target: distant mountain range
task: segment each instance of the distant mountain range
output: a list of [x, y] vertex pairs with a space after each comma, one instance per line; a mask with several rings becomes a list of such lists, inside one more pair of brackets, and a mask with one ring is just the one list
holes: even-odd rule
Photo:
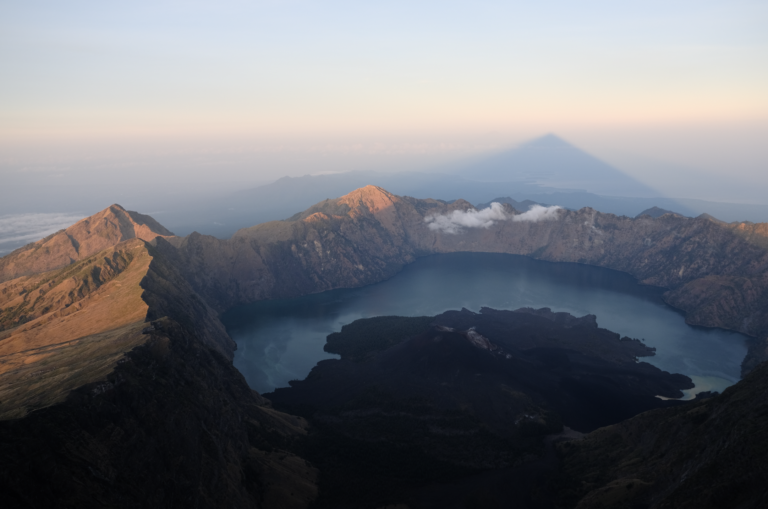
[[399, 195], [420, 198], [436, 197], [448, 202], [461, 198], [478, 205], [488, 204], [501, 195], [520, 202], [548, 203], [575, 210], [588, 206], [602, 212], [633, 217], [645, 210], [655, 207], [671, 210], [686, 216], [695, 217], [705, 212], [726, 222], [749, 220], [755, 222], [768, 221], [768, 205], [751, 205], [710, 202], [699, 200], [658, 197], [653, 198], [610, 196], [584, 191], [558, 189], [528, 182], [483, 182], [452, 174], [349, 172], [339, 174], [282, 178], [273, 183], [233, 194], [224, 199], [198, 203], [194, 208], [163, 212], [161, 218], [170, 228], [182, 234], [187, 234], [196, 231], [226, 239], [239, 229], [262, 222], [285, 219], [323, 199], [346, 194], [361, 186], [371, 184], [388, 189]]
[[[167, 227], [182, 235], [197, 232], [227, 239], [242, 228], [269, 221], [286, 219], [322, 200], [344, 195], [366, 185], [376, 185], [402, 196], [440, 199], [448, 202], [461, 198], [477, 205], [486, 204], [499, 197], [522, 202], [546, 203], [576, 210], [587, 206], [605, 213], [634, 217], [645, 210], [657, 207], [691, 217], [706, 213], [725, 222], [743, 221], [768, 222], [768, 205], [724, 203], [664, 196], [583, 150], [554, 135], [547, 135], [506, 151], [420, 172], [389, 172], [355, 171], [331, 174], [281, 178], [271, 183], [215, 197], [210, 194], [194, 197], [153, 188], [132, 200], [149, 209]], [[24, 245], [38, 233], [51, 233], [74, 213], [103, 208], [103, 197], [91, 194], [79, 195], [82, 189], [67, 189], [66, 193], [54, 190], [25, 203], [44, 201], [48, 214], [0, 215], [0, 255]], [[130, 198], [123, 204], [132, 205]]]

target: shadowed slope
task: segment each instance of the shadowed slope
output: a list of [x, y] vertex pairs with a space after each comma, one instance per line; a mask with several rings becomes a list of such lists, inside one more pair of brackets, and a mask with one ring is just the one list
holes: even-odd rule
[[564, 444], [560, 448], [564, 458], [564, 474], [559, 488], [564, 506], [585, 509], [607, 507], [623, 508], [638, 507], [661, 508], [743, 508], [764, 507], [768, 506], [768, 467], [765, 460], [768, 449], [764, 431], [768, 428], [768, 363], [763, 363], [744, 379], [718, 396], [678, 408], [655, 410], [589, 434], [581, 441]]
[[249, 389], [239, 372], [225, 359], [172, 320], [155, 321], [156, 329], [149, 334], [126, 330], [120, 341], [139, 340], [139, 346], [121, 356], [119, 362], [104, 377], [81, 385], [59, 404], [30, 413], [25, 418], [0, 421], [0, 481], [4, 507], [153, 508], [182, 507], [255, 507], [287, 509], [305, 509], [316, 494], [316, 470], [293, 451], [306, 432], [306, 421], [264, 407], [265, 400]]

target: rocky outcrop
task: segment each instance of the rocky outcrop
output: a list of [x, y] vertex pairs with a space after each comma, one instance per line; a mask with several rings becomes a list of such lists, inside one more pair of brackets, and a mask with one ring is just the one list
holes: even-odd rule
[[53, 234], [41, 240], [18, 249], [0, 259], [0, 282], [23, 276], [45, 272], [57, 269], [86, 258], [126, 240], [137, 238], [147, 241], [152, 240], [158, 236], [172, 236], [173, 234], [149, 216], [126, 210], [116, 204], [96, 214], [80, 221], [66, 229]]
[[[371, 185], [337, 200], [326, 200], [291, 220], [266, 223], [237, 232], [232, 239], [226, 240], [195, 234], [173, 243], [177, 248], [174, 256], [170, 243], [158, 238], [156, 246], [169, 256], [177, 257], [176, 264], [195, 290], [220, 312], [236, 304], [271, 298], [290, 297], [342, 287], [360, 286], [380, 281], [393, 275], [419, 255], [427, 254], [411, 236], [415, 226], [423, 222], [423, 216], [411, 203]], [[437, 201], [424, 200], [427, 207], [441, 205]]]

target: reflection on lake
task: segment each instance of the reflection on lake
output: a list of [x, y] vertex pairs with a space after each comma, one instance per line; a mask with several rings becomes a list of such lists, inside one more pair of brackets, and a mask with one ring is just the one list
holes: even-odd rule
[[739, 380], [741, 362], [747, 353], [746, 338], [738, 333], [691, 327], [685, 324], [683, 316], [662, 302], [662, 289], [640, 285], [630, 275], [606, 269], [570, 263], [551, 263], [514, 255], [482, 253], [451, 253], [420, 258], [390, 280], [361, 288], [336, 290], [292, 299], [265, 301], [234, 308], [223, 315], [224, 323], [238, 346], [234, 361], [236, 367], [243, 373], [251, 387], [261, 392], [287, 386], [289, 380], [304, 378], [319, 360], [337, 357], [323, 351], [326, 336], [356, 319], [384, 315], [417, 316], [438, 314], [448, 310], [465, 308], [478, 312], [482, 306], [512, 310], [522, 307], [546, 307], [580, 316], [594, 313], [600, 326], [626, 336], [645, 339], [646, 344], [657, 348], [657, 356], [642, 359], [670, 372], [679, 372], [705, 381], [697, 390], [721, 390]]

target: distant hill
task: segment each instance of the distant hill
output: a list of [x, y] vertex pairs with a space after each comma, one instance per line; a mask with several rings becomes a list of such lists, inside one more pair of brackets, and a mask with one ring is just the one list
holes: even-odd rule
[[656, 218], [660, 217], [665, 214], [675, 214], [677, 213], [655, 206], [652, 207], [641, 212], [634, 217], [640, 217], [646, 215], [651, 217]]

